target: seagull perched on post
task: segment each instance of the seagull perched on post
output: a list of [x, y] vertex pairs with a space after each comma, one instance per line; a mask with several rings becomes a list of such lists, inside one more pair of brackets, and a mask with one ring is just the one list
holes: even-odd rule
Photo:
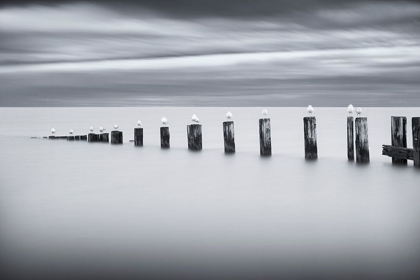
[[262, 113], [265, 118], [268, 114], [268, 110], [267, 109], [263, 109]]
[[162, 125], [166, 126], [168, 122], [167, 117], [166, 119], [163, 115], [161, 119]]
[[101, 133], [105, 130], [104, 129], [103, 127], [100, 127], [99, 130]]
[[310, 114], [308, 115], [312, 115], [314, 113], [314, 109], [310, 104], [307, 109], [307, 112]]
[[142, 124], [140, 120], [139, 120], [137, 124], [140, 129], [142, 126]]
[[72, 130], [74, 129], [70, 129], [69, 132], [70, 135], [72, 135], [74, 131]]
[[362, 110], [359, 106], [356, 110], [357, 116], [360, 116], [362, 112]]
[[199, 123], [199, 119], [194, 113], [191, 118], [191, 121], [197, 123]]
[[118, 130], [116, 129], [118, 129], [118, 125], [116, 123], [114, 126], [114, 129]]
[[54, 135], [56, 131], [53, 127], [51, 130], [52, 135], [53, 134]]
[[92, 127], [90, 127], [90, 131], [93, 132], [94, 130], [94, 128]]
[[232, 113], [230, 111], [228, 112], [227, 112], [226, 116], [228, 120], [231, 120], [233, 117]]
[[354, 108], [352, 104], [350, 104], [347, 109], [347, 110], [350, 116], [351, 115], [352, 115], [354, 111]]

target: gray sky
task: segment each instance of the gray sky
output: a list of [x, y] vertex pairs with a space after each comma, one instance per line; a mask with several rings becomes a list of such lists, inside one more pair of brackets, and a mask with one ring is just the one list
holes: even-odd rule
[[321, 0], [261, 0], [255, 1], [233, 0], [209, 0], [85, 1], [15, 1], [2, 1], [0, 8], [0, 106], [308, 106], [347, 106], [350, 102], [357, 106], [420, 106], [420, 5], [417, 1]]

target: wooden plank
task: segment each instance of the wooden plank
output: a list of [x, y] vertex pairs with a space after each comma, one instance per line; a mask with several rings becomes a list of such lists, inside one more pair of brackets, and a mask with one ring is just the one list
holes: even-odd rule
[[305, 159], [317, 159], [317, 147], [316, 126], [316, 118], [313, 116], [309, 117], [305, 117], [303, 118], [304, 126], [304, 137], [305, 155]]
[[354, 121], [352, 116], [348, 116], [347, 119], [347, 150], [348, 160], [354, 160]]
[[413, 160], [413, 149], [400, 147], [396, 147], [389, 145], [382, 145], [382, 155], [384, 155], [398, 159]]
[[416, 167], [420, 167], [420, 117], [413, 117], [412, 120], [412, 125], [413, 145], [413, 156], [414, 166]]
[[235, 147], [234, 128], [234, 122], [232, 121], [225, 121], [224, 123], [223, 121], [223, 125], [224, 145], [224, 149], [225, 153], [235, 153]]
[[356, 161], [359, 163], [366, 163], [370, 162], [369, 147], [368, 135], [368, 131], [367, 118], [365, 117], [357, 117], [355, 120], [355, 126], [356, 142], [355, 140], [356, 146]]
[[[391, 119], [391, 145], [395, 147], [400, 147], [407, 148], [407, 144], [406, 129], [407, 120], [406, 117], [398, 116], [392, 116]], [[392, 163], [395, 164], [401, 164], [405, 165], [407, 164], [407, 160], [393, 157], [392, 159]]]
[[264, 119], [259, 119], [259, 126], [260, 146], [260, 155], [263, 156], [267, 156], [272, 154], [271, 147], [271, 128], [270, 119], [268, 118], [262, 118]]

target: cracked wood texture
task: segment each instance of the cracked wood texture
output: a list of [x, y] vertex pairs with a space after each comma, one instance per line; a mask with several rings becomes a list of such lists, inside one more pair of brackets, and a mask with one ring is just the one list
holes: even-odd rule
[[317, 147], [316, 126], [316, 118], [312, 116], [310, 117], [305, 117], [303, 118], [304, 126], [304, 137], [305, 155], [305, 159], [317, 159]]
[[394, 158], [398, 159], [413, 160], [413, 149], [400, 147], [396, 147], [389, 145], [382, 145], [382, 155], [385, 155]]
[[232, 121], [224, 121], [223, 124], [224, 144], [224, 149], [225, 153], [235, 153], [235, 147], [234, 128], [234, 122]]
[[367, 118], [365, 117], [359, 117], [355, 119], [355, 129], [356, 139], [355, 143], [356, 149], [356, 161], [359, 163], [366, 163], [370, 162], [369, 148], [368, 133], [368, 129]]
[[260, 155], [265, 156], [270, 155], [272, 154], [271, 147], [271, 130], [270, 119], [268, 118], [264, 118], [259, 120], [259, 126], [260, 146]]
[[[406, 129], [407, 121], [406, 117], [398, 116], [392, 116], [391, 119], [391, 145], [394, 147], [398, 147], [407, 148], [407, 144]], [[392, 159], [392, 163], [395, 164], [400, 164], [407, 165], [407, 159], [402, 159], [394, 157]]]

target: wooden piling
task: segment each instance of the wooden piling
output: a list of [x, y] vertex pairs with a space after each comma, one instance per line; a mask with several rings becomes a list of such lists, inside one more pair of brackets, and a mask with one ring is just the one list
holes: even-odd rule
[[161, 148], [170, 148], [170, 136], [169, 127], [160, 127], [160, 134], [161, 144]]
[[75, 138], [76, 142], [78, 139], [79, 141], [81, 136], [80, 135], [76, 135]]
[[99, 142], [109, 143], [109, 133], [102, 133], [100, 134], [99, 135]]
[[81, 141], [87, 141], [87, 137], [88, 139], [87, 135], [81, 135], [80, 138]]
[[123, 133], [120, 131], [111, 131], [111, 144], [123, 144]]
[[187, 125], [187, 131], [188, 145], [188, 149], [193, 150], [201, 150], [202, 148], [202, 125], [200, 124], [190, 124], [192, 125]]
[[71, 135], [67, 137], [67, 140], [70, 141], [74, 141], [75, 140], [75, 136], [73, 135]]
[[47, 137], [49, 138], [47, 139], [51, 139], [54, 140], [58, 139], [56, 136], [52, 135]]
[[347, 148], [348, 160], [354, 160], [354, 121], [352, 116], [348, 116], [347, 119]]
[[259, 119], [259, 126], [260, 146], [260, 155], [263, 156], [267, 156], [272, 154], [271, 149], [271, 130], [270, 119], [268, 118], [261, 118], [263, 119]]
[[235, 147], [234, 128], [234, 122], [232, 121], [224, 121], [223, 124], [224, 144], [224, 149], [225, 153], [235, 153]]
[[309, 117], [305, 117], [303, 118], [304, 124], [304, 137], [305, 155], [305, 159], [317, 159], [317, 147], [316, 126], [316, 118], [313, 116]]
[[143, 128], [134, 128], [134, 146], [143, 146]]
[[[391, 119], [391, 145], [395, 147], [400, 147], [407, 148], [407, 144], [406, 129], [407, 120], [406, 117], [400, 117], [392, 116]], [[400, 164], [407, 165], [407, 160], [405, 159], [401, 159], [393, 157], [392, 159], [392, 163], [395, 164]]]
[[88, 138], [88, 142], [97, 142], [98, 140], [97, 134], [93, 133], [89, 133], [87, 137]]
[[365, 117], [357, 117], [355, 120], [356, 146], [356, 161], [359, 163], [367, 163], [370, 161], [369, 150], [368, 133], [368, 129], [367, 118]]
[[413, 117], [412, 120], [412, 125], [413, 145], [413, 156], [414, 166], [416, 167], [420, 167], [420, 117]]

